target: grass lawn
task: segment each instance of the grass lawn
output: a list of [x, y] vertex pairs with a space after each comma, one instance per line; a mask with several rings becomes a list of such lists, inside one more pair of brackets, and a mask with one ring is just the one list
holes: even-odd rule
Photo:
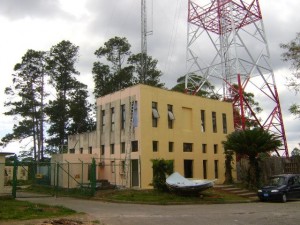
[[249, 202], [249, 199], [228, 193], [217, 190], [212, 188], [203, 192], [198, 196], [182, 196], [170, 193], [163, 193], [153, 190], [102, 190], [97, 192], [94, 199], [100, 199], [105, 201], [128, 202], [133, 203], [156, 204], [207, 204], [230, 203], [234, 203]]
[[41, 204], [37, 204], [24, 201], [18, 201], [13, 199], [5, 198], [1, 198], [0, 201], [1, 202], [0, 207], [0, 221], [15, 220], [23, 220], [36, 219], [54, 217], [70, 215], [77, 213], [73, 210], [69, 209], [59, 206], [49, 206]]

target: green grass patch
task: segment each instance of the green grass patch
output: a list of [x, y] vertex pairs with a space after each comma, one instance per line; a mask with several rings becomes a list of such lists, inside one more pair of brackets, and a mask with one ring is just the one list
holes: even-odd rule
[[13, 220], [23, 220], [36, 219], [52, 217], [63, 216], [74, 214], [76, 213], [75, 211], [61, 206], [50, 206], [42, 204], [37, 204], [29, 202], [23, 201], [19, 201], [12, 199], [1, 199], [0, 210], [0, 221]]
[[157, 204], [208, 204], [225, 203], [229, 203], [248, 202], [249, 200], [243, 197], [224, 192], [214, 189], [210, 189], [203, 192], [197, 196], [184, 196], [178, 195], [171, 193], [165, 193], [154, 190], [102, 190], [97, 192], [94, 198], [103, 200], [107, 201], [128, 202], [134, 203]]

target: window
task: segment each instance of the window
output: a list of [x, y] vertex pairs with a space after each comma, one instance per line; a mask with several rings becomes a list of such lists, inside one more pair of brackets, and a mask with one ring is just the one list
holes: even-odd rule
[[158, 121], [159, 115], [157, 107], [157, 102], [152, 102], [152, 125], [153, 127], [157, 127], [158, 125]]
[[105, 110], [102, 110], [101, 113], [101, 131], [103, 132], [104, 131], [105, 123]]
[[174, 142], [169, 142], [169, 152], [173, 152], [174, 144]]
[[217, 154], [218, 152], [218, 145], [216, 144], [214, 144], [214, 154]]
[[218, 160], [214, 160], [214, 170], [216, 180], [218, 177], [218, 162], [219, 164]]
[[111, 109], [111, 131], [114, 131], [115, 129], [115, 111], [113, 106]]
[[153, 148], [153, 152], [158, 152], [158, 141], [153, 141], [152, 144]]
[[92, 149], [91, 145], [88, 149], [88, 153], [91, 154], [92, 154]]
[[114, 173], [115, 173], [115, 161], [111, 161], [111, 172]]
[[183, 143], [183, 152], [192, 152], [193, 150], [193, 144], [191, 143]]
[[226, 134], [227, 134], [227, 120], [226, 115], [224, 112], [222, 115], [223, 129], [223, 133]]
[[110, 147], [110, 154], [114, 154], [114, 144], [111, 144]]
[[138, 141], [132, 141], [131, 144], [131, 151], [133, 152], [137, 152], [138, 150]]
[[79, 150], [80, 154], [83, 154], [83, 148], [80, 148]]
[[206, 179], [207, 179], [207, 160], [203, 160], [203, 178]]
[[73, 148], [69, 149], [69, 153], [72, 154], [76, 153], [75, 152], [75, 150], [76, 149]]
[[121, 154], [124, 154], [125, 153], [125, 149], [126, 147], [125, 142], [122, 142], [121, 145]]
[[201, 110], [201, 131], [204, 132], [205, 132], [205, 110]]
[[202, 144], [202, 153], [207, 153], [207, 144]]
[[123, 159], [120, 163], [120, 174], [125, 174], [125, 162]]
[[123, 103], [121, 106], [121, 129], [125, 129], [126, 114], [125, 106]]
[[105, 151], [105, 145], [101, 145], [101, 155], [104, 155]]
[[175, 119], [173, 112], [173, 105], [167, 105], [168, 109], [168, 127], [169, 129], [173, 129], [173, 122]]
[[216, 116], [216, 112], [212, 112], [212, 120], [213, 132], [216, 133], [217, 131], [217, 125]]

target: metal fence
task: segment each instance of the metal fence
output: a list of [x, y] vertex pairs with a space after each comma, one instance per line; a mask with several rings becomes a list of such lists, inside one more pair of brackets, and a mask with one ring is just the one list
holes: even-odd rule
[[62, 196], [75, 195], [94, 196], [96, 189], [96, 164], [94, 159], [91, 163], [71, 163], [67, 162], [63, 163], [37, 162], [19, 162], [16, 157], [13, 163], [5, 163], [5, 165], [0, 165], [0, 169], [4, 171], [3, 189], [2, 194], [10, 194], [15, 198], [45, 196]]

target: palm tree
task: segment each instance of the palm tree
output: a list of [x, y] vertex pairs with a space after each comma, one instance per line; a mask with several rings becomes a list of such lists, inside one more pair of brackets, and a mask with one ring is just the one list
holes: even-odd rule
[[261, 153], [270, 153], [274, 151], [283, 144], [281, 142], [275, 135], [270, 133], [267, 131], [260, 128], [255, 128], [251, 130], [250, 129], [244, 130], [237, 130], [227, 136], [227, 140], [223, 142], [225, 153], [232, 151], [238, 155], [247, 156], [249, 160], [250, 167], [248, 172], [249, 176], [248, 183], [249, 187], [258, 187], [259, 176], [260, 176], [259, 172], [257, 156]]

